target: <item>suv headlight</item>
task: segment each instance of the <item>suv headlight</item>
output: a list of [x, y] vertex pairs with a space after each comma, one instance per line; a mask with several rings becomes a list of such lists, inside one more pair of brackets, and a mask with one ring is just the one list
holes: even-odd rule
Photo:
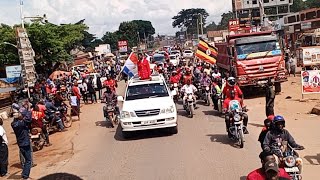
[[173, 105], [169, 107], [164, 109], [161, 109], [161, 114], [167, 113], [165, 114], [167, 114], [175, 112], [174, 111], [174, 106]]
[[130, 115], [131, 113], [127, 111], [122, 111], [121, 114], [121, 118], [125, 119], [126, 118], [130, 118]]

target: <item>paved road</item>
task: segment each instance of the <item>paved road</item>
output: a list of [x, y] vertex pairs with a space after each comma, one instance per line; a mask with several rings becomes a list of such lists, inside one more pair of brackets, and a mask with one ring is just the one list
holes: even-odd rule
[[118, 178], [123, 179], [162, 179], [166, 180], [171, 179], [217, 179], [221, 180], [238, 179], [243, 179], [246, 174], [251, 170], [260, 166], [258, 157], [259, 147], [257, 142], [257, 138], [260, 128], [254, 128], [246, 138], [245, 147], [240, 149], [230, 140], [226, 137], [224, 120], [216, 115], [211, 107], [200, 105], [196, 111], [193, 119], [188, 118], [183, 110], [181, 105], [177, 105], [179, 117], [179, 133], [176, 135], [170, 135], [165, 131], [148, 131], [136, 134], [136, 137], [130, 140], [125, 140], [121, 138], [121, 132], [119, 128], [113, 129], [107, 127], [102, 115], [102, 104], [97, 104], [83, 107], [79, 134], [74, 140], [74, 146], [75, 154], [67, 163], [56, 166], [55, 172], [66, 172], [74, 174], [86, 179], [113, 179]]

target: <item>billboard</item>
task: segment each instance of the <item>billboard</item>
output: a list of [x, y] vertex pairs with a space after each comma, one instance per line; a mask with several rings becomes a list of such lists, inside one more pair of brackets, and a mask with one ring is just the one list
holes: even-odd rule
[[240, 27], [240, 24], [238, 19], [232, 19], [234, 20], [229, 20], [229, 25], [228, 23], [229, 31], [229, 32], [233, 31], [234, 32], [238, 31]]
[[122, 40], [118, 41], [118, 46], [119, 52], [127, 52], [128, 50], [128, 41], [126, 40]]
[[320, 93], [320, 70], [309, 70], [305, 71], [301, 71], [302, 87], [302, 94], [309, 94], [316, 93]]
[[22, 71], [21, 65], [17, 65], [13, 66], [6, 66], [6, 74], [7, 78], [13, 78], [20, 77], [21, 75], [21, 69]]

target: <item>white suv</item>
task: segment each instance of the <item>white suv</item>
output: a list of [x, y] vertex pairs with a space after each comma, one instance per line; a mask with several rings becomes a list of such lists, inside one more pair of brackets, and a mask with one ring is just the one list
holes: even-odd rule
[[123, 107], [121, 113], [121, 117], [120, 121], [122, 130], [122, 134], [124, 138], [128, 138], [131, 134], [132, 131], [137, 131], [151, 129], [170, 128], [172, 134], [178, 133], [177, 120], [177, 112], [175, 104], [173, 100], [173, 94], [169, 89], [162, 75], [152, 75], [151, 78], [153, 80], [141, 80], [137, 77], [132, 78], [128, 83], [126, 88], [125, 97], [118, 96], [118, 100], [123, 102]]

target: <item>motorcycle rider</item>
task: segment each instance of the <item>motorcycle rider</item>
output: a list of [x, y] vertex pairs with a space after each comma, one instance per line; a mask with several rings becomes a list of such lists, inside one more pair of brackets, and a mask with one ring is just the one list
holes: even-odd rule
[[211, 88], [211, 83], [212, 83], [211, 79], [207, 73], [206, 72], [202, 73], [204, 74], [202, 78], [200, 83], [202, 86], [202, 95], [204, 95], [206, 89], [204, 88], [208, 87]]
[[183, 77], [183, 84], [186, 85], [189, 80], [191, 84], [192, 83], [193, 77], [191, 73], [191, 70], [188, 68], [187, 67], [185, 75]]
[[233, 77], [229, 77], [227, 80], [227, 82], [224, 88], [223, 89], [223, 94], [226, 98], [230, 98], [231, 93], [229, 93], [233, 90], [235, 93], [235, 97], [241, 98], [242, 101], [243, 99], [243, 94], [240, 88], [236, 83], [236, 79]]
[[43, 125], [43, 121], [45, 117], [45, 115], [40, 109], [38, 105], [35, 105], [35, 106], [32, 111], [32, 118], [31, 127], [33, 128], [38, 127], [36, 128], [41, 128], [43, 133], [45, 137], [46, 144], [44, 145], [48, 146], [51, 146], [51, 144], [49, 140], [49, 134], [46, 127]]
[[[235, 100], [239, 101], [241, 107], [244, 107], [243, 102], [239, 97], [236, 97], [235, 92], [236, 91], [232, 90], [230, 92], [230, 97], [229, 97], [224, 100], [223, 107], [223, 112], [225, 112], [226, 113], [225, 118], [226, 128], [228, 133], [228, 137], [232, 137], [232, 135], [229, 130], [230, 128], [230, 116], [228, 112], [229, 106], [230, 101]], [[243, 126], [244, 126], [243, 130], [244, 134], [248, 134], [249, 133], [246, 127], [247, 127], [248, 121], [248, 115], [245, 113], [243, 113]]]
[[183, 106], [185, 106], [187, 97], [187, 94], [192, 94], [194, 101], [194, 105], [196, 109], [196, 98], [194, 94], [197, 90], [197, 89], [192, 83], [191, 85], [191, 80], [189, 80], [191, 79], [187, 80], [185, 85], [181, 88], [181, 92], [184, 93], [183, 100]]
[[[271, 152], [277, 156], [278, 163], [279, 159], [283, 157], [283, 153], [278, 149], [282, 147], [282, 142], [286, 141], [291, 147], [297, 150], [302, 150], [305, 148], [304, 147], [296, 143], [294, 139], [291, 135], [288, 130], [284, 129], [285, 127], [285, 120], [282, 116], [279, 115], [275, 116], [272, 122], [272, 127], [268, 133], [267, 133], [265, 138], [263, 142], [263, 150], [267, 152]], [[298, 168], [299, 168], [301, 174], [302, 167], [302, 164], [300, 164]], [[301, 158], [298, 159], [302, 162]]]
[[272, 119], [273, 121], [274, 117], [275, 116], [271, 115], [267, 117], [268, 118], [264, 120], [264, 126], [259, 136], [258, 141], [260, 142], [261, 146], [262, 150], [263, 148], [263, 142], [266, 136], [266, 135], [269, 131], [271, 127]]
[[110, 77], [112, 76], [108, 75], [107, 76], [107, 80], [106, 80], [103, 82], [104, 86], [108, 87], [114, 92], [116, 92], [116, 88], [118, 87], [117, 81]]
[[175, 83], [179, 84], [181, 77], [178, 73], [177, 75], [177, 71], [173, 71], [169, 81], [171, 83], [169, 84], [174, 84]]
[[[114, 107], [116, 112], [115, 113], [118, 117], [119, 119], [120, 112], [119, 108], [117, 104], [117, 96], [114, 91], [112, 91], [110, 87], [107, 86], [102, 98], [103, 98], [103, 101], [107, 103], [111, 103]], [[106, 111], [104, 108], [104, 116], [107, 117]]]
[[52, 125], [55, 120], [58, 125], [59, 131], [63, 131], [64, 130], [64, 126], [62, 121], [61, 118], [60, 118], [56, 120], [54, 119], [55, 115], [54, 113], [59, 110], [58, 108], [54, 106], [54, 102], [53, 102], [52, 98], [48, 98], [46, 102], [45, 103], [46, 111], [49, 117], [49, 123]]

